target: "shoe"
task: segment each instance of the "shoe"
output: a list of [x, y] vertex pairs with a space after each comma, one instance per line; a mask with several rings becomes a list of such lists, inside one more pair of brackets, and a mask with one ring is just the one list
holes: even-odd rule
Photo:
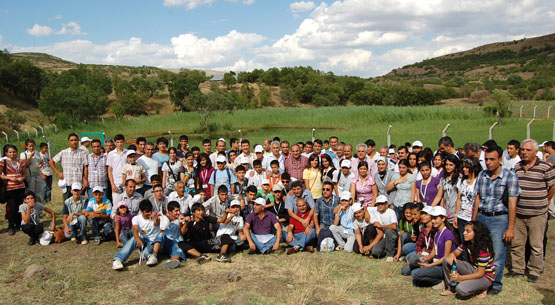
[[305, 249], [305, 251], [309, 253], [313, 253], [314, 251], [313, 246], [306, 246]]
[[386, 262], [390, 263], [393, 262], [394, 262], [394, 258], [392, 257], [387, 257]]
[[210, 262], [211, 260], [211, 258], [210, 257], [205, 255], [201, 255], [198, 259], [197, 257], [197, 262], [200, 264], [204, 264]]
[[220, 262], [229, 263], [231, 262], [231, 259], [227, 256], [224, 254], [219, 254], [216, 259], [216, 261]]
[[180, 263], [179, 259], [171, 259], [173, 260], [169, 260], [163, 263], [163, 267], [164, 267], [168, 269], [173, 269], [177, 268], [180, 264]]
[[15, 229], [11, 228], [8, 230], [9, 235], [15, 235], [16, 231], [15, 233]]
[[343, 246], [337, 245], [339, 246], [336, 246], [335, 250], [338, 251], [340, 251], [344, 249]]
[[371, 252], [369, 251], [361, 254], [364, 256], [370, 256], [371, 254]]
[[289, 255], [296, 253], [297, 251], [295, 247], [290, 247], [286, 249], [286, 254]]
[[94, 244], [96, 245], [100, 245], [101, 243], [101, 238], [99, 237], [95, 237], [94, 240]]
[[497, 295], [502, 291], [499, 289], [493, 289], [492, 287], [492, 289], [488, 291], [488, 295]]
[[36, 244], [36, 240], [33, 238], [31, 236], [28, 242], [28, 245], [31, 246]]
[[83, 239], [81, 242], [81, 245], [87, 245], [88, 244], [88, 240], [87, 239]]
[[156, 265], [158, 263], [157, 256], [153, 254], [150, 254], [146, 263], [146, 265], [151, 267]]
[[539, 276], [534, 275], [530, 274], [529, 274], [527, 278], [527, 281], [533, 283], [537, 283], [539, 279]]
[[506, 277], [515, 277], [524, 276], [524, 274], [515, 272], [514, 271], [510, 271], [507, 273], [503, 275]]
[[399, 262], [404, 262], [405, 260], [405, 256], [401, 256], [399, 259]]
[[112, 269], [115, 270], [120, 270], [124, 268], [124, 267], [121, 261], [117, 259], [113, 261]]
[[250, 255], [256, 254], [256, 250], [250, 249], [248, 251], [249, 256]]
[[76, 241], [76, 237], [71, 237], [71, 241]]

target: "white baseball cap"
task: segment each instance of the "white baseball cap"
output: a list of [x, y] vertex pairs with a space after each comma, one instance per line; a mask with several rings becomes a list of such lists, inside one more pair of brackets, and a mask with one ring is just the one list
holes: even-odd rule
[[50, 231], [44, 231], [39, 239], [39, 243], [44, 246], [47, 246], [51, 241], [53, 237], [54, 233]]
[[128, 157], [133, 154], [136, 154], [136, 151], [134, 150], [128, 150], [126, 154], [126, 157]]
[[357, 202], [353, 204], [351, 208], [353, 213], [355, 213], [363, 209], [362, 204], [361, 206], [360, 202]]
[[262, 146], [261, 145], [257, 145], [254, 150], [255, 153], [260, 153], [264, 152], [264, 150]]
[[539, 143], [539, 147], [541, 147], [545, 146], [545, 144], [549, 141], [546, 141], [542, 142], [540, 145]]
[[216, 160], [217, 163], [226, 163], [226, 159], [225, 156], [221, 156], [221, 155], [217, 157]]
[[341, 164], [341, 168], [345, 167], [347, 168], [351, 168], [351, 161], [346, 159], [342, 161]]
[[225, 143], [226, 142], [224, 138], [219, 138], [218, 141], [223, 141]]
[[256, 204], [257, 204], [265, 206], [266, 204], [266, 200], [263, 198], [258, 198], [253, 202]]
[[432, 216], [446, 216], [446, 212], [445, 208], [444, 208], [440, 206], [434, 206], [431, 211], [430, 214]]
[[78, 182], [74, 182], [73, 184], [72, 182], [71, 189], [72, 190], [81, 190], [82, 188], [82, 184]]
[[236, 200], [232, 200], [230, 203], [230, 207], [236, 206], [240, 206], [241, 204], [239, 200], [235, 199]]
[[395, 154], [395, 149], [391, 148], [388, 150], [389, 155], [390, 154]]
[[342, 192], [340, 196], [340, 200], [350, 200], [351, 198], [351, 193], [347, 191], [343, 191], [345, 192]]
[[60, 187], [61, 188], [63, 193], [66, 193], [67, 191], [67, 187], [66, 189], [67, 185], [65, 179], [61, 179], [63, 180], [58, 180], [58, 187]]
[[95, 186], [97, 187], [94, 187], [92, 192], [94, 193], [96, 192], [100, 192], [104, 193], [104, 189], [100, 186]]
[[412, 147], [423, 147], [423, 145], [421, 141], [414, 141], [412, 145]]
[[388, 200], [387, 196], [383, 195], [379, 195], [376, 199], [376, 204], [381, 203], [387, 203], [388, 201]]
[[84, 137], [82, 137], [80, 141], [81, 143], [93, 141], [88, 137], [86, 136]]
[[432, 207], [430, 206], [424, 206], [424, 208], [420, 211], [427, 214], [431, 214], [432, 210]]
[[249, 164], [250, 162], [248, 157], [243, 156], [241, 159], [241, 164]]
[[263, 179], [262, 181], [262, 185], [266, 184], [270, 184], [270, 181], [267, 179]]

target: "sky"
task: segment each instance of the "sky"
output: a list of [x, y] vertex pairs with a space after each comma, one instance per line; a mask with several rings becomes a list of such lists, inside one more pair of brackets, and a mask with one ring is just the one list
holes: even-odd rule
[[469, 49], [488, 43], [520, 39], [555, 33], [555, 0], [359, 0], [325, 1], [245, 0], [38, 0], [0, 0], [0, 49], [6, 49], [10, 52], [44, 52], [73, 62], [92, 64], [143, 65], [167, 68], [208, 69], [223, 71], [250, 71], [257, 68], [296, 66], [309, 66], [339, 75], [370, 77], [383, 75], [394, 69], [429, 58]]

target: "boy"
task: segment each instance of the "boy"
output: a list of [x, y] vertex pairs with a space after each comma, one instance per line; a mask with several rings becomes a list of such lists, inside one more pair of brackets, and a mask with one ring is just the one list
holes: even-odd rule
[[249, 185], [246, 191], [246, 195], [243, 199], [242, 211], [241, 212], [243, 218], [246, 219], [246, 217], [254, 211], [254, 201], [256, 198], [257, 190], [255, 186], [253, 185]]
[[143, 188], [143, 184], [146, 180], [146, 172], [143, 166], [139, 164], [137, 164], [137, 160], [138, 156], [135, 150], [127, 150], [127, 161], [128, 163], [123, 166], [122, 171], [122, 178], [124, 186], [127, 179], [132, 179], [136, 182], [136, 186], [135, 191], [141, 194], [144, 194]]
[[343, 250], [346, 252], [352, 252], [355, 240], [354, 231], [352, 225], [353, 216], [354, 212], [351, 206], [352, 201], [351, 198], [351, 192], [346, 191], [341, 194], [340, 200], [341, 208], [337, 210], [335, 215], [334, 222], [329, 228], [333, 235], [335, 241], [337, 245], [335, 250]]
[[157, 259], [155, 255], [149, 254], [153, 250], [153, 246], [157, 243], [160, 248], [160, 242], [155, 242], [160, 232], [160, 215], [152, 212], [152, 204], [147, 199], [140, 201], [139, 208], [141, 212], [139, 215], [133, 217], [132, 221], [134, 238], [128, 240], [120, 251], [114, 256], [112, 268], [114, 270], [120, 270], [124, 268], [123, 264], [138, 246], [141, 251], [142, 258], [148, 258], [147, 263], [148, 266], [152, 266], [157, 264]]
[[55, 227], [55, 213], [50, 209], [39, 202], [36, 202], [35, 194], [31, 191], [26, 191], [23, 196], [24, 202], [19, 207], [19, 212], [21, 215], [21, 227], [24, 233], [26, 233], [30, 238], [28, 244], [30, 246], [34, 245], [44, 231], [43, 226], [40, 220], [40, 216], [43, 211], [45, 211], [51, 215], [51, 225], [49, 228], [50, 231], [53, 231]]
[[270, 183], [270, 189], [272, 189], [274, 185], [280, 183], [282, 179], [282, 175], [279, 168], [279, 161], [277, 160], [272, 160], [270, 163], [270, 170], [268, 175], [268, 179]]
[[265, 178], [265, 173], [264, 173], [262, 168], [262, 164], [260, 160], [257, 159], [253, 161], [253, 168], [255, 169], [247, 171], [247, 176], [249, 180], [249, 185], [254, 185], [258, 189], [262, 186], [262, 182]]
[[179, 138], [179, 144], [177, 152], [177, 158], [181, 160], [185, 158], [185, 154], [189, 152], [188, 140], [189, 140], [187, 135], [181, 135]]
[[363, 208], [361, 204], [358, 202], [353, 204], [352, 208], [354, 213], [353, 224], [353, 228], [355, 235], [354, 252], [365, 256], [370, 255], [372, 249], [382, 238], [383, 232], [378, 233], [376, 229], [373, 225], [369, 224], [370, 220], [370, 216], [366, 209]]
[[168, 146], [168, 141], [165, 137], [161, 137], [157, 139], [156, 144], [158, 150], [154, 155], [153, 153], [153, 158], [158, 160], [161, 168], [161, 165], [165, 162], [169, 161]]
[[[243, 229], [244, 223], [243, 218], [239, 215], [240, 211], [241, 204], [239, 200], [232, 200], [229, 208], [225, 210], [225, 212], [218, 220], [220, 225], [216, 234], [217, 237], [226, 234], [230, 236], [235, 242], [235, 246], [242, 246], [247, 239], [242, 229]], [[218, 256], [215, 260], [225, 259], [222, 257]]]
[[338, 196], [344, 192], [345, 191], [350, 191], [350, 187], [351, 181], [354, 176], [354, 175], [351, 171], [351, 164], [350, 160], [342, 160], [341, 163], [341, 168], [340, 172], [337, 176], [337, 180], [333, 181], [335, 185], [335, 192]]
[[53, 172], [49, 165], [50, 157], [48, 153], [48, 144], [43, 142], [40, 145], [40, 149], [39, 154], [41, 161], [42, 166], [40, 170], [43, 182], [42, 190], [42, 197], [44, 203], [49, 203], [51, 200], [52, 180], [52, 176]]
[[80, 243], [85, 246], [88, 242], [86, 236], [87, 229], [86, 228], [87, 218], [84, 213], [86, 208], [86, 201], [84, 196], [81, 196], [81, 191], [82, 185], [78, 182], [74, 182], [71, 186], [72, 197], [65, 199], [62, 213], [63, 215], [64, 233], [66, 238], [70, 238], [72, 242], [76, 240], [77, 232], [79, 229], [80, 237]]
[[245, 176], [246, 174], [246, 170], [244, 166], [242, 165], [238, 165], [235, 170], [236, 174], [236, 178], [237, 180], [234, 186], [235, 190], [235, 194], [244, 196], [246, 195], [246, 191], [248, 184], [248, 180]]
[[[306, 248], [307, 252], [312, 252], [312, 246], [306, 246], [316, 237], [314, 227], [314, 223], [313, 219], [311, 219], [308, 226], [305, 226], [300, 222], [294, 218], [291, 218], [288, 227], [286, 241], [290, 247], [286, 251], [287, 255], [289, 255], [301, 251]], [[298, 198], [296, 204], [298, 212], [295, 214], [302, 219], [307, 219], [310, 215], [309, 210], [307, 204], [303, 198]]]
[[261, 187], [258, 191], [256, 195], [256, 198], [262, 198], [267, 202], [271, 202], [265, 206], [265, 208], [269, 208], [273, 206], [274, 204], [274, 197], [270, 187], [270, 182], [267, 178], [262, 181], [262, 185]]
[[220, 185], [217, 190], [217, 194], [203, 203], [203, 206], [208, 210], [206, 214], [215, 217], [220, 217], [225, 214], [225, 212], [229, 204], [229, 199], [228, 190], [225, 185]]
[[397, 217], [395, 211], [388, 208], [387, 199], [386, 195], [379, 195], [376, 199], [376, 206], [367, 208], [370, 215], [370, 222], [378, 231], [382, 231], [385, 237], [379, 241], [372, 249], [372, 254], [375, 258], [379, 258], [385, 255], [387, 256], [387, 262], [393, 262], [396, 253], [398, 233], [397, 232]]
[[[185, 229], [185, 222], [187, 221], [186, 217], [181, 214], [181, 209], [179, 203], [175, 201], [170, 201], [168, 205], [166, 217], [168, 218], [169, 222], [168, 227], [163, 231], [163, 235], [161, 237], [161, 252], [166, 253], [170, 256], [170, 260], [165, 262], [163, 266], [170, 269], [176, 268], [180, 264], [180, 260], [184, 260], [186, 259], [185, 255], [178, 245], [178, 243], [183, 241], [182, 235]], [[154, 251], [154, 255], [156, 256], [158, 251]], [[157, 250], [156, 244], [154, 249]]]
[[26, 180], [26, 189], [31, 191], [38, 197], [38, 201], [41, 201], [42, 189], [43, 182], [40, 171], [41, 166], [41, 158], [39, 152], [35, 150], [36, 145], [34, 139], [28, 138], [25, 142], [25, 148], [27, 149], [20, 154], [20, 159], [24, 160], [26, 168], [27, 173]]
[[100, 231], [102, 228], [104, 237], [107, 238], [113, 231], [112, 224], [110, 216], [112, 209], [112, 204], [109, 199], [105, 198], [103, 188], [99, 186], [93, 187], [93, 197], [89, 201], [85, 211], [85, 215], [88, 219], [93, 234], [94, 240], [95, 245], [100, 245], [102, 237]]
[[230, 169], [226, 167], [226, 156], [221, 155], [216, 158], [216, 162], [217, 168], [212, 174], [209, 181], [210, 186], [211, 190], [211, 194], [214, 194], [214, 190], [218, 190], [221, 185], [225, 186], [228, 190], [230, 195], [235, 194], [235, 188], [230, 187], [235, 184], [237, 181], [234, 174]]

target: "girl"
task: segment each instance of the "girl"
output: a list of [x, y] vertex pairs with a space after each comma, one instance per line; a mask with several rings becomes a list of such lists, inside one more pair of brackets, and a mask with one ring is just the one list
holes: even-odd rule
[[191, 195], [193, 195], [195, 191], [195, 182], [196, 174], [194, 166], [193, 167], [194, 161], [194, 157], [192, 153], [188, 152], [189, 153], [186, 153], [184, 158], [185, 162], [183, 167], [183, 171], [180, 175], [180, 179], [185, 182], [185, 192]]
[[129, 212], [128, 207], [125, 201], [120, 201], [117, 205], [117, 210], [115, 218], [114, 216], [115, 228], [115, 235], [117, 248], [121, 248], [126, 244], [129, 239], [133, 238], [132, 221], [133, 215]]
[[391, 195], [389, 194], [392, 193], [387, 191], [387, 186], [391, 180], [394, 173], [390, 170], [388, 170], [388, 166], [387, 161], [385, 157], [379, 157], [377, 162], [377, 166], [378, 170], [374, 177], [375, 182], [378, 189], [378, 195], [384, 195], [388, 198], [388, 202], [394, 201]]
[[443, 172], [443, 165], [444, 161], [443, 154], [442, 154], [439, 152], [435, 154], [432, 160], [433, 164], [433, 167], [437, 170], [437, 174], [436, 177], [442, 177], [444, 173]]
[[394, 201], [393, 199], [393, 206], [390, 206], [390, 208], [394, 208], [397, 216], [398, 220], [401, 219], [402, 211], [402, 206], [407, 202], [411, 202], [415, 195], [416, 190], [414, 178], [412, 174], [409, 170], [409, 164], [407, 159], [401, 159], [398, 164], [399, 172], [393, 175], [391, 180], [388, 184], [386, 189], [389, 192], [396, 190]]
[[429, 255], [422, 258], [423, 262], [419, 263], [420, 268], [412, 271], [413, 281], [413, 285], [422, 287], [438, 285], [444, 286], [442, 282], [444, 278], [442, 265], [445, 258], [449, 256], [456, 247], [455, 237], [452, 231], [447, 228], [445, 224], [446, 220], [446, 212], [444, 208], [440, 206], [432, 207], [430, 214], [432, 217], [432, 226], [437, 230], [434, 236], [434, 247]]
[[308, 160], [308, 166], [304, 169], [303, 174], [303, 179], [307, 190], [311, 191], [313, 199], [316, 200], [322, 196], [322, 173], [319, 164], [319, 157], [315, 154], [311, 154]]
[[453, 226], [458, 229], [459, 234], [462, 239], [464, 239], [463, 232], [466, 223], [471, 220], [476, 196], [475, 185], [476, 178], [481, 170], [481, 166], [477, 158], [471, 157], [464, 160], [463, 165], [463, 177], [461, 182], [460, 180], [457, 187], [458, 193], [455, 210], [455, 217], [453, 221]]
[[431, 220], [432, 218], [430, 214], [432, 207], [426, 205], [420, 212], [420, 220], [421, 226], [417, 241], [413, 252], [411, 252], [406, 256], [407, 264], [403, 266], [401, 271], [403, 275], [407, 276], [411, 275], [412, 271], [420, 267], [419, 263], [425, 260], [429, 255], [432, 251], [434, 247], [434, 235], [436, 231], [433, 227]]
[[422, 175], [422, 180], [418, 180], [415, 184], [416, 188], [416, 192], [415, 201], [419, 203], [423, 203], [426, 205], [432, 205], [436, 196], [437, 196], [438, 191], [437, 187], [441, 178], [431, 176], [431, 164], [428, 162], [424, 162], [419, 165], [419, 170]]
[[216, 170], [212, 166], [211, 162], [209, 158], [209, 155], [205, 153], [201, 153], [198, 158], [198, 165], [196, 171], [196, 190], [204, 189], [206, 198], [211, 198], [212, 196], [209, 185], [209, 181], [213, 171]]
[[[486, 298], [487, 291], [495, 277], [495, 273], [493, 245], [488, 228], [482, 223], [477, 221], [466, 223], [464, 231], [464, 242], [452, 253], [443, 261], [444, 279], [445, 286], [449, 287], [452, 281], [458, 282], [454, 291], [446, 290], [441, 293], [442, 296], [448, 296], [456, 293], [459, 297], [466, 298], [474, 295], [479, 294], [478, 298]], [[471, 261], [457, 260], [456, 257], [460, 256], [463, 252], [467, 253]], [[451, 275], [452, 265], [456, 265], [456, 274]]]
[[323, 154], [321, 158], [322, 168], [322, 182], [329, 181], [331, 182], [336, 180], [337, 178], [338, 171], [336, 169], [333, 164], [332, 158], [327, 154]]
[[413, 228], [415, 224], [412, 213], [412, 207], [414, 204], [408, 201], [403, 207], [403, 218], [399, 222], [399, 232], [398, 239], [397, 252], [393, 259], [399, 262], [401, 255], [407, 255], [408, 253], [403, 252], [404, 246], [409, 243], [416, 243], [416, 237], [414, 234], [414, 230]]
[[365, 160], [358, 163], [358, 175], [352, 178], [350, 187], [351, 197], [361, 203], [363, 207], [371, 206], [375, 206], [375, 201], [378, 195], [378, 189], [374, 180], [374, 177], [368, 174], [368, 164]]
[[413, 175], [418, 176], [419, 171], [418, 164], [418, 155], [415, 153], [410, 152], [407, 158], [409, 163], [409, 169]]
[[183, 167], [181, 161], [177, 160], [177, 149], [174, 147], [170, 147], [168, 151], [169, 156], [169, 160], [163, 163], [161, 170], [163, 174], [162, 181], [162, 185], [164, 188], [164, 192], [166, 196], [175, 190], [175, 183], [180, 180], [181, 174], [183, 171]]
[[432, 204], [432, 206], [440, 204], [446, 209], [448, 221], [452, 224], [456, 215], [455, 212], [456, 203], [458, 195], [458, 183], [460, 176], [460, 162], [457, 156], [453, 155], [449, 155], [445, 158], [444, 167], [444, 174], [441, 178], [438, 187], [437, 185], [438, 192]]
[[226, 165], [230, 170], [235, 171], [235, 169], [239, 164], [236, 163], [237, 160], [238, 162], [237, 156], [237, 152], [233, 150], [230, 150], [228, 154], [228, 161], [229, 161]]
[[6, 211], [8, 222], [8, 229], [9, 235], [13, 235], [21, 228], [21, 215], [18, 211], [19, 209], [19, 205], [23, 202], [25, 189], [25, 181], [27, 174], [24, 160], [17, 160], [17, 146], [10, 144], [6, 144], [3, 150], [4, 160], [0, 164], [0, 179], [7, 181], [5, 198], [7, 199]]

